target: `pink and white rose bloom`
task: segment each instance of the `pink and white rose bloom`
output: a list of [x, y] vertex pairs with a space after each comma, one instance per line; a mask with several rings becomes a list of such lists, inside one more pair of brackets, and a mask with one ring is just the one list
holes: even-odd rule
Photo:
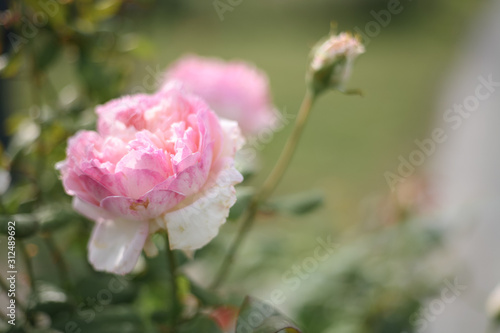
[[133, 269], [143, 249], [149, 255], [157, 254], [157, 250], [152, 241], [152, 235], [160, 229], [167, 231], [171, 249], [191, 251], [201, 248], [217, 235], [219, 227], [225, 222], [230, 208], [236, 200], [234, 185], [242, 181], [242, 176], [234, 167], [234, 155], [244, 142], [236, 122], [218, 118], [201, 99], [182, 91], [177, 87], [171, 86], [153, 95], [140, 94], [123, 97], [109, 102], [97, 108], [98, 120], [98, 131], [80, 131], [68, 140], [67, 159], [57, 164], [66, 192], [73, 197], [73, 206], [77, 211], [96, 222], [88, 247], [90, 261], [95, 269], [124, 275]]
[[272, 128], [277, 120], [276, 110], [272, 103], [268, 79], [265, 73], [245, 62], [239, 61], [226, 62], [213, 58], [206, 58], [193, 55], [188, 55], [183, 57], [167, 69], [164, 87], [168, 87], [172, 81], [181, 82], [184, 88], [204, 99], [217, 114], [221, 117], [237, 121], [245, 136], [254, 135], [267, 128]]

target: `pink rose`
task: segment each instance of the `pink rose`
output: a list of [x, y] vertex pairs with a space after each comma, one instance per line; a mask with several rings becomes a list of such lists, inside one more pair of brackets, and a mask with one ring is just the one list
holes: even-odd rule
[[191, 251], [202, 247], [217, 235], [219, 227], [225, 222], [229, 209], [236, 201], [234, 185], [242, 181], [242, 175], [233, 167], [234, 155], [243, 143], [237, 123], [219, 119], [201, 99], [185, 93], [173, 86], [153, 95], [138, 94], [113, 100], [97, 108], [98, 120], [98, 131], [81, 131], [68, 140], [67, 159], [57, 164], [66, 192], [73, 197], [73, 206], [77, 211], [96, 222], [88, 247], [90, 261], [96, 269], [122, 274], [130, 272], [134, 267], [143, 248], [147, 254], [154, 255], [157, 251], [151, 239], [153, 233], [161, 229], [167, 230], [171, 249]]
[[261, 71], [247, 63], [238, 61], [226, 62], [217, 59], [207, 58], [192, 55], [188, 55], [180, 59], [167, 70], [165, 84], [168, 88], [169, 83], [173, 81], [180, 81], [186, 89], [203, 98], [218, 115], [225, 118], [237, 121], [246, 136], [259, 133], [263, 129], [272, 127], [277, 118], [274, 106], [272, 106], [267, 76]]

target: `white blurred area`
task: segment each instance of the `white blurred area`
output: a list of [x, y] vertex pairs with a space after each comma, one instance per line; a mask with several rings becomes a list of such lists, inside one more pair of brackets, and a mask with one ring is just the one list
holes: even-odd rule
[[[452, 269], [455, 275], [467, 288], [463, 294], [444, 308], [429, 324], [424, 332], [435, 333], [468, 333], [493, 332], [485, 309], [488, 297], [500, 281], [500, 87], [496, 87], [491, 96], [480, 103], [479, 108], [471, 113], [456, 130], [448, 130], [448, 140], [440, 145], [433, 156], [429, 174], [432, 194], [440, 216], [449, 233], [446, 245], [446, 255], [440, 259], [442, 266], [445, 270]], [[437, 109], [439, 113], [436, 126], [450, 129], [443, 119], [444, 112], [455, 104], [462, 103], [467, 96], [473, 95], [478, 82], [478, 76], [487, 77], [491, 74], [495, 82], [500, 82], [500, 0], [489, 1], [471, 26], [471, 30], [464, 43], [455, 54], [459, 57], [454, 65], [446, 83]]]

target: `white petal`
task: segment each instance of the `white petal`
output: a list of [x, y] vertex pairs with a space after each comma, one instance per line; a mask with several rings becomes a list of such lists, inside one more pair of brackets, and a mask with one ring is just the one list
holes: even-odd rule
[[223, 156], [234, 156], [237, 150], [238, 150], [245, 144], [245, 140], [238, 125], [237, 121], [228, 120], [221, 117], [220, 122], [221, 126], [224, 133], [225, 138], [224, 139]]
[[107, 211], [103, 209], [78, 198], [79, 197], [74, 197], [72, 203], [73, 208], [78, 212], [84, 216], [92, 220], [97, 221], [101, 219], [110, 219], [111, 215]]
[[189, 205], [172, 212], [166, 214], [157, 221], [162, 227], [167, 229], [171, 249], [178, 249], [186, 251], [192, 251], [201, 248], [212, 240], [218, 233], [219, 227], [224, 224], [228, 215], [230, 207], [235, 203], [236, 199], [235, 190], [233, 185], [242, 181], [242, 176], [234, 167], [230, 166], [220, 172], [217, 178], [210, 187], [201, 194]]
[[91, 239], [88, 245], [89, 256], [89, 260], [96, 270], [109, 272], [123, 275], [132, 271], [141, 253], [149, 233], [148, 223], [122, 219], [116, 220], [99, 220], [93, 230]]

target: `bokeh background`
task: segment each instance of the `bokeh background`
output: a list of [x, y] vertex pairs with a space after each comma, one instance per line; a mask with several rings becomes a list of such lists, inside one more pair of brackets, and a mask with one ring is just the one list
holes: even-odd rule
[[[322, 206], [307, 214], [262, 214], [239, 256], [224, 293], [229, 303], [238, 304], [246, 293], [266, 299], [274, 289], [284, 290], [287, 301], [278, 306], [309, 332], [419, 332], [418, 314], [443, 286], [444, 279], [454, 279], [452, 271], [434, 268], [442, 248], [443, 231], [433, 217], [422, 213], [432, 199], [426, 195], [425, 165], [396, 192], [391, 192], [383, 173], [397, 171], [399, 155], [407, 156], [415, 147], [414, 141], [428, 136], [440, 111], [437, 106], [446, 78], [463, 49], [463, 41], [476, 22], [473, 18], [486, 6], [486, 0], [402, 0], [400, 6], [404, 9], [370, 38], [366, 53], [357, 60], [349, 86], [363, 90], [364, 96], [347, 96], [333, 92], [323, 95], [315, 106], [294, 159], [276, 193], [276, 197], [312, 191], [324, 195]], [[55, 171], [49, 166], [64, 158], [65, 139], [77, 129], [94, 127], [93, 106], [123, 94], [145, 90], [151, 92], [158, 86], [162, 70], [179, 57], [188, 53], [249, 61], [265, 71], [270, 79], [274, 103], [284, 113], [295, 115], [305, 90], [304, 78], [309, 51], [317, 40], [328, 33], [331, 21], [337, 22], [339, 30], [364, 31], [367, 23], [375, 21], [372, 13], [387, 9], [389, 0], [293, 0], [243, 1], [219, 17], [212, 1], [176, 0], [158, 1], [67, 1], [66, 6], [75, 6], [62, 21], [47, 25], [17, 53], [7, 49], [8, 41], [3, 43], [0, 65], [4, 77], [1, 81], [2, 137], [5, 150], [2, 166], [12, 172], [12, 182], [5, 196], [3, 216], [30, 213], [40, 191], [44, 203], [60, 203], [54, 214], [68, 210], [70, 200], [63, 193]], [[68, 213], [75, 221], [52, 233], [70, 266], [70, 276], [83, 296], [94, 292], [78, 283], [91, 275], [85, 262], [85, 245], [91, 224]], [[139, 276], [132, 297], [116, 304], [128, 304], [147, 323], [166, 295], [161, 291], [162, 259], [148, 260], [148, 267], [160, 266], [158, 276], [149, 272]], [[237, 222], [228, 222], [214, 243], [197, 253], [195, 262], [186, 264], [185, 269], [192, 280], [203, 287], [212, 278], [222, 253], [237, 229]], [[297, 288], [284, 281], [283, 275], [313, 253], [319, 238], [332, 240], [338, 247], [334, 254], [299, 281]], [[261, 183], [272, 167], [292, 127], [291, 122], [258, 148], [258, 172], [244, 184], [250, 186]], [[27, 238], [37, 276], [42, 280], [58, 282], [50, 262], [50, 251], [39, 238]], [[3, 34], [18, 28], [15, 18], [3, 16]], [[19, 1], [19, 7], [31, 7], [36, 9], [36, 1]], [[40, 128], [44, 134], [42, 146], [37, 146]], [[42, 164], [35, 164], [39, 155], [45, 155]], [[94, 327], [94, 332], [109, 330]], [[97, 10], [84, 9], [96, 5]]]

